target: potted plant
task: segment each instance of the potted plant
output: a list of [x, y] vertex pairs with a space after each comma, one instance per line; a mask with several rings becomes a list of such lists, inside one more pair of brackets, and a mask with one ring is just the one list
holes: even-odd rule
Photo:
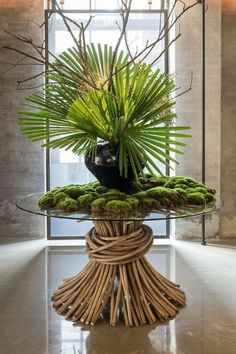
[[[151, 176], [162, 175], [161, 170], [153, 160], [157, 159], [161, 164], [171, 167], [171, 163], [178, 163], [174, 155], [183, 154], [181, 148], [186, 145], [181, 139], [192, 136], [184, 132], [190, 128], [176, 124], [176, 117], [174, 110], [175, 101], [172, 94], [175, 90], [174, 78], [167, 73], [162, 73], [154, 66], [170, 45], [179, 38], [180, 32], [176, 35], [169, 45], [159, 52], [151, 63], [146, 63], [148, 56], [170, 32], [182, 15], [198, 3], [198, 1], [188, 6], [184, 4], [183, 9], [171, 20], [178, 2], [174, 3], [167, 20], [160, 29], [155, 40], [133, 55], [130, 50], [127, 38], [127, 30], [132, 0], [122, 1], [120, 35], [114, 47], [94, 43], [87, 44], [85, 40], [85, 32], [91, 22], [92, 16], [86, 24], [79, 24], [65, 15], [55, 0], [55, 6], [74, 42], [74, 47], [68, 49], [56, 57], [51, 53], [45, 54], [44, 47], [35, 44], [24, 36], [17, 36], [13, 34], [19, 41], [30, 44], [37, 53], [35, 57], [15, 48], [3, 46], [9, 50], [13, 50], [33, 59], [39, 64], [46, 64], [43, 73], [46, 79], [41, 90], [26, 97], [27, 104], [31, 109], [19, 111], [19, 122], [23, 134], [34, 142], [43, 141], [42, 147], [70, 149], [76, 154], [85, 156], [85, 164], [103, 186], [126, 192], [130, 190], [132, 181], [137, 180], [140, 175], [145, 177], [144, 168]], [[75, 37], [70, 25], [76, 26], [79, 31], [79, 38]], [[123, 40], [126, 45], [126, 52], [119, 49]]]
[[[114, 64], [116, 72], [109, 81], [109, 72], [114, 52], [112, 47], [90, 44], [85, 47], [82, 53], [75, 48], [71, 48], [61, 54], [55, 64], [55, 68], [46, 74], [50, 83], [46, 84], [43, 93], [33, 94], [26, 98], [38, 111], [21, 111], [19, 120], [22, 132], [33, 141], [49, 139], [43, 146], [54, 148], [60, 148], [71, 149], [74, 153], [85, 156], [86, 165], [103, 186], [128, 191], [131, 181], [143, 172], [145, 166], [151, 175], [162, 172], [153, 161], [154, 157], [162, 163], [168, 166], [168, 160], [176, 162], [174, 158], [167, 154], [167, 150], [181, 155], [183, 153], [177, 148], [186, 145], [178, 139], [191, 136], [182, 132], [190, 127], [172, 125], [175, 114], [171, 112], [174, 102], [170, 95], [174, 88], [174, 82], [170, 75], [160, 73], [159, 69], [153, 70], [152, 65], [130, 63], [122, 51], [116, 53]], [[67, 71], [56, 71], [61, 62]], [[86, 51], [86, 65], [81, 65]], [[88, 82], [94, 82], [91, 86]]]

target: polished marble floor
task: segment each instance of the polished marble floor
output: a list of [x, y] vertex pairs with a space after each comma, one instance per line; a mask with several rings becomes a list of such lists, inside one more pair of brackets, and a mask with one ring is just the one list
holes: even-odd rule
[[236, 248], [232, 246], [212, 245], [204, 247], [194, 242], [177, 242], [172, 245], [161, 245], [153, 248], [148, 257], [152, 264], [164, 275], [181, 284], [187, 295], [187, 306], [181, 310], [176, 319], [165, 324], [139, 327], [128, 329], [122, 326], [114, 328], [103, 322], [92, 328], [76, 326], [56, 314], [50, 303], [50, 295], [60, 282], [62, 278], [72, 275], [85, 265], [86, 259], [83, 249], [79, 247], [49, 246], [43, 241], [30, 241], [0, 245], [0, 354], [123, 354], [236, 354]]

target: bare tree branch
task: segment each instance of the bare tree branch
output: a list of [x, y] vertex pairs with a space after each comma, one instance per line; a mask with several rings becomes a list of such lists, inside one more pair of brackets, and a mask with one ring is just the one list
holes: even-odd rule
[[176, 41], [178, 40], [179, 37], [180, 39], [181, 33], [179, 33], [175, 38], [168, 43], [168, 44], [160, 53], [151, 63], [151, 65], [154, 65], [161, 57], [167, 50], [168, 52], [169, 47]]
[[[122, 0], [122, 4], [125, 10], [125, 12], [123, 24], [121, 32], [116, 44], [115, 48], [113, 52], [110, 68], [110, 71], [108, 81], [108, 91], [110, 91], [112, 83], [113, 71], [115, 63], [116, 56], [121, 42], [125, 33], [129, 17], [132, 1], [133, 0]], [[127, 4], [128, 2], [128, 6]]]
[[[17, 84], [20, 85], [25, 82], [27, 82], [39, 77], [46, 73], [49, 73], [49, 71], [45, 71], [45, 70], [41, 72], [37, 74], [36, 74], [33, 76], [25, 79], [19, 80], [17, 80]], [[51, 71], [52, 73], [52, 70]]]
[[[166, 30], [161, 30], [161, 31], [156, 39], [151, 43], [145, 46], [145, 48], [138, 52], [137, 55], [133, 56], [133, 59], [129, 61], [119, 68], [114, 70], [109, 79], [111, 81], [113, 76], [115, 75], [133, 62], [134, 62], [138, 59], [141, 64], [144, 60], [164, 37], [167, 35], [174, 26], [179, 19], [188, 11], [200, 3], [197, 1], [192, 4], [188, 6], [185, 6], [181, 11], [170, 24], [171, 25], [167, 26]], [[176, 0], [173, 5], [172, 9], [170, 11], [172, 14], [174, 11], [178, 1], [180, 1], [181, 0]], [[141, 56], [143, 55], [144, 56], [140, 59], [139, 59]], [[167, 20], [164, 26], [165, 27], [167, 22]], [[105, 85], [108, 80], [103, 84]]]
[[13, 51], [26, 57], [34, 60], [44, 65], [45, 63], [46, 62], [42, 60], [27, 53], [20, 50], [19, 49], [4, 45], [3, 44], [2, 48], [5, 49], [12, 51]]
[[61, 17], [66, 27], [78, 50], [80, 50], [80, 47], [78, 41], [74, 35], [72, 30], [71, 29], [71, 28], [68, 23], [67, 20], [62, 11], [56, 0], [55, 1], [55, 3], [54, 1], [57, 10]]
[[18, 91], [31, 90], [37, 89], [43, 87], [44, 87], [44, 83], [41, 84], [36, 86], [27, 87], [23, 87], [23, 88], [19, 86], [17, 88]]
[[[5, 30], [6, 33], [12, 36], [18, 41], [29, 45], [36, 53], [36, 55], [7, 45], [2, 46], [2, 48], [21, 54], [23, 57], [14, 64], [6, 63], [10, 65], [3, 73], [8, 71], [18, 65], [46, 65], [48, 69], [40, 73], [22, 80], [18, 80], [19, 84], [32, 80], [41, 75], [53, 72], [57, 73], [58, 77], [61, 77], [61, 84], [66, 89], [69, 83], [76, 85], [85, 84], [92, 89], [108, 91], [111, 95], [112, 77], [129, 65], [136, 62], [142, 63], [159, 43], [164, 39], [179, 21], [184, 14], [199, 3], [199, 0], [188, 6], [184, 0], [174, 0], [173, 4], [169, 12], [165, 22], [162, 26], [160, 18], [160, 27], [156, 38], [150, 44], [147, 40], [145, 47], [139, 51], [137, 47], [135, 54], [131, 53], [130, 47], [127, 36], [127, 30], [132, 0], [121, 0], [121, 14], [122, 26], [117, 25], [120, 31], [120, 34], [112, 54], [111, 63], [107, 80], [103, 83], [102, 88], [98, 86], [96, 79], [88, 62], [87, 49], [85, 38], [85, 32], [92, 19], [92, 15], [86, 24], [78, 23], [66, 15], [59, 6], [57, 1], [55, 1], [56, 7], [56, 11], [61, 17], [69, 33], [75, 44], [76, 48], [79, 52], [80, 64], [83, 71], [83, 75], [69, 67], [66, 63], [49, 51], [47, 56], [45, 56], [45, 42], [40, 45], [35, 44], [32, 39], [21, 35], [17, 35]], [[129, 55], [129, 60], [119, 68], [115, 67], [115, 62], [120, 45], [123, 38]], [[181, 35], [180, 33], [171, 40], [165, 48], [152, 60], [151, 65], [154, 65], [170, 47]], [[77, 39], [72, 30], [72, 25], [79, 29], [79, 38]], [[175, 14], [178, 3], [182, 4], [180, 12]], [[191, 80], [190, 87], [182, 93], [175, 97], [178, 97], [191, 89], [192, 85], [192, 78]], [[33, 63], [22, 63], [28, 59], [33, 60]], [[41, 25], [35, 24], [41, 29], [45, 23]]]
[[181, 93], [176, 96], [175, 95], [175, 99], [185, 94], [190, 91], [191, 91], [193, 82], [193, 72], [191, 71], [190, 85], [189, 86], [186, 90], [182, 91]]
[[[8, 72], [14, 68], [15, 67], [19, 65], [22, 65], [22, 61], [27, 57], [24, 57], [22, 58], [14, 64], [10, 64], [10, 66], [10, 67], [6, 69], [1, 72], [0, 73], [0, 74], [4, 74]], [[9, 65], [9, 63], [6, 63], [2, 62], [0, 63], [7, 64]]]

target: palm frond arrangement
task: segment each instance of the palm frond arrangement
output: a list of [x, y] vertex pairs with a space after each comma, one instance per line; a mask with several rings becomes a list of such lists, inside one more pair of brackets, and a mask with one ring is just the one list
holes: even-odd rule
[[[19, 111], [19, 124], [24, 135], [34, 142], [41, 141], [43, 147], [71, 150], [76, 154], [85, 156], [85, 164], [101, 183], [109, 188], [120, 188], [120, 184], [136, 179], [141, 175], [145, 178], [144, 169], [153, 176], [162, 174], [160, 164], [171, 167], [173, 163], [178, 163], [174, 156], [183, 154], [184, 143], [181, 138], [191, 137], [186, 132], [190, 127], [177, 125], [174, 110], [175, 103], [171, 95], [175, 88], [173, 77], [160, 71], [155, 65], [161, 57], [182, 34], [178, 33], [171, 41], [165, 41], [169, 33], [187, 12], [200, 4], [198, 0], [190, 4], [178, 0], [169, 5], [169, 14], [150, 41], [133, 53], [129, 46], [127, 27], [133, 0], [121, 0], [119, 12], [121, 20], [116, 23], [121, 33], [113, 46], [87, 43], [85, 33], [92, 20], [92, 15], [87, 22], [77, 22], [63, 11], [57, 1], [53, 0], [56, 14], [60, 17], [73, 42], [74, 46], [61, 53], [58, 57], [45, 48], [45, 43], [39, 44], [34, 42], [26, 35], [17, 35], [6, 30], [4, 31], [21, 44], [27, 44], [32, 50], [32, 54], [21, 48], [2, 45], [3, 49], [16, 52], [22, 59], [11, 67], [21, 65], [37, 65], [44, 68], [41, 73], [17, 81], [19, 86], [43, 75], [45, 81], [40, 92], [35, 92], [26, 98], [26, 109]], [[107, 179], [114, 179], [113, 186], [99, 177], [105, 171], [106, 176], [113, 171]], [[103, 163], [107, 166], [103, 171], [93, 167]], [[125, 46], [125, 51], [120, 50], [122, 42]], [[158, 45], [165, 42], [164, 48]], [[191, 83], [189, 89], [182, 92], [182, 94], [191, 89]], [[23, 62], [30, 59], [30, 63]]]
[[151, 64], [128, 62], [128, 56], [122, 51], [116, 52], [114, 65], [115, 71], [109, 86], [109, 76], [111, 63], [114, 55], [114, 50], [111, 46], [98, 44], [88, 44], [86, 48], [86, 66], [82, 64], [84, 60], [82, 52], [75, 48], [71, 48], [63, 52], [55, 62], [53, 67], [47, 74], [48, 83], [44, 87], [43, 92], [30, 95], [26, 100], [33, 109], [20, 111], [19, 121], [23, 134], [33, 141], [48, 140], [42, 144], [47, 147], [70, 149], [78, 155], [90, 155], [95, 156], [99, 144], [109, 144], [117, 147], [117, 160], [119, 164], [120, 175], [127, 177], [129, 165], [131, 167], [135, 177], [146, 167], [150, 174], [162, 173], [153, 158], [165, 165], [169, 165], [169, 161], [178, 162], [168, 152], [184, 154], [179, 148], [186, 145], [178, 139], [191, 136], [183, 132], [190, 127], [172, 125], [176, 115], [172, 112], [175, 103], [170, 94], [174, 89], [174, 82], [170, 75], [160, 73], [159, 69], [154, 70]]

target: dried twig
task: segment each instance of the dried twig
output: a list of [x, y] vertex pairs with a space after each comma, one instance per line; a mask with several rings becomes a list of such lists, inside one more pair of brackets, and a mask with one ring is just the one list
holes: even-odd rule
[[[166, 22], [163, 27], [163, 28], [156, 39], [152, 42], [148, 44], [140, 51], [130, 60], [122, 66], [120, 68], [116, 68], [110, 75], [109, 79], [104, 82], [104, 85], [108, 82], [112, 80], [112, 77], [129, 65], [139, 59], [139, 63], [142, 63], [151, 52], [156, 47], [158, 43], [162, 41], [163, 38], [168, 35], [171, 30], [178, 21], [184, 14], [195, 6], [199, 4], [198, 1], [197, 1], [192, 4], [188, 6], [185, 6], [181, 11], [169, 25], [167, 25], [167, 20]], [[179, 0], [176, 0], [173, 5], [171, 10], [170, 11], [173, 15], [173, 13]], [[181, 35], [177, 35], [175, 40], [172, 40], [171, 43], [172, 45], [180, 36]], [[122, 33], [123, 38], [124, 34], [124, 27]], [[164, 50], [162, 54], [166, 51]], [[142, 56], [141, 60], [139, 58]], [[122, 40], [120, 38], [119, 36], [120, 41]], [[165, 30], [163, 29], [166, 28]], [[159, 55], [158, 56], [160, 59]]]
[[[78, 23], [64, 14], [56, 0], [55, 3], [57, 12], [61, 17], [80, 54], [80, 64], [83, 70], [82, 76], [67, 65], [55, 55], [49, 51], [45, 54], [46, 49], [44, 42], [40, 45], [36, 45], [32, 39], [21, 35], [17, 35], [5, 30], [5, 32], [12, 36], [18, 41], [29, 45], [36, 53], [36, 55], [23, 50], [6, 45], [1, 47], [22, 55], [23, 57], [4, 71], [6, 72], [18, 65], [44, 65], [48, 68], [46, 70], [29, 78], [22, 80], [18, 80], [19, 84], [32, 80], [41, 75], [50, 72], [55, 72], [61, 79], [61, 84], [67, 87], [68, 81], [76, 85], [76, 79], [79, 83], [83, 83], [94, 89], [104, 90], [110, 92], [111, 90], [113, 76], [130, 64], [134, 63], [138, 60], [141, 64], [153, 50], [168, 34], [185, 13], [198, 4], [198, 0], [188, 6], [183, 0], [175, 0], [168, 14], [167, 19], [162, 27], [160, 22], [160, 26], [157, 37], [151, 43], [147, 41], [145, 47], [139, 51], [138, 50], [132, 55], [127, 37], [127, 24], [128, 24], [132, 0], [121, 0], [121, 11], [122, 27], [117, 23], [120, 30], [120, 34], [112, 54], [111, 64], [107, 80], [103, 83], [102, 88], [98, 87], [91, 69], [89, 65], [86, 48], [85, 33], [92, 19], [92, 15], [86, 24]], [[130, 58], [125, 64], [120, 67], [115, 67], [115, 62], [118, 50], [123, 38]], [[174, 37], [168, 44], [153, 60], [151, 64], [154, 65], [176, 40], [180, 37], [181, 33]], [[76, 26], [79, 30], [79, 38], [77, 40], [72, 30], [71, 25]], [[176, 7], [179, 2], [183, 5], [179, 13], [175, 16]], [[34, 63], [21, 63], [27, 59], [31, 59]], [[178, 97], [191, 89], [192, 83], [189, 88], [177, 96]], [[44, 24], [41, 25], [37, 24], [40, 29]]]
[[[183, 91], [179, 94], [175, 96], [175, 99], [185, 94], [190, 91], [191, 91], [193, 82], [193, 72], [191, 71], [190, 85], [189, 86], [186, 90]], [[178, 89], [180, 89], [179, 87]]]
[[122, 11], [126, 11], [125, 12], [122, 29], [119, 37], [116, 44], [115, 48], [113, 52], [112, 57], [110, 68], [110, 71], [108, 81], [108, 91], [110, 91], [112, 83], [112, 78], [114, 74], [113, 74], [116, 56], [121, 42], [125, 33], [128, 22], [130, 12], [132, 1], [133, 0], [127, 0], [123, 1], [123, 0], [122, 1], [123, 8]]

